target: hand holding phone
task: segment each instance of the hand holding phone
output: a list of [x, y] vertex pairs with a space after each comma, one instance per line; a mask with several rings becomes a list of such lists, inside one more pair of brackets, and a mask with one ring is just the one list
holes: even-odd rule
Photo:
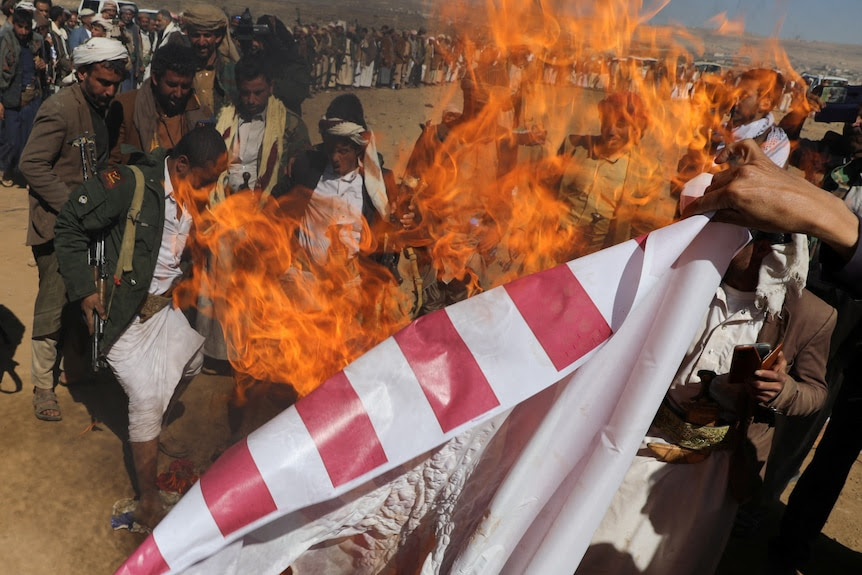
[[770, 402], [782, 391], [786, 381], [787, 362], [782, 351], [783, 344], [779, 344], [774, 350], [767, 344], [751, 344], [735, 346], [729, 377], [730, 382], [744, 384], [749, 395], [759, 402], [766, 403]]

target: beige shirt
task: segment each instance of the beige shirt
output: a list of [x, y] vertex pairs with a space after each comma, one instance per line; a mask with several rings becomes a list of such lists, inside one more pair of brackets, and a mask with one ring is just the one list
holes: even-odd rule
[[563, 227], [577, 230], [582, 234], [578, 252], [583, 255], [597, 251], [607, 246], [610, 227], [627, 182], [629, 159], [628, 153], [613, 160], [593, 156], [587, 146], [573, 146], [567, 137], [564, 151], [568, 162], [561, 181], [559, 193], [561, 200], [568, 206], [562, 222]]

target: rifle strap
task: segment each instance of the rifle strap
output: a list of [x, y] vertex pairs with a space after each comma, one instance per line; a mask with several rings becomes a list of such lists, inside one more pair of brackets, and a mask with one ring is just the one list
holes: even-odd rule
[[[114, 278], [115, 287], [119, 283], [123, 273], [133, 271], [133, 261], [136, 227], [139, 219], [143, 201], [145, 185], [145, 179], [140, 169], [136, 166], [128, 166], [135, 176], [135, 189], [127, 216]], [[109, 313], [115, 290], [112, 290], [111, 299], [108, 308]]]

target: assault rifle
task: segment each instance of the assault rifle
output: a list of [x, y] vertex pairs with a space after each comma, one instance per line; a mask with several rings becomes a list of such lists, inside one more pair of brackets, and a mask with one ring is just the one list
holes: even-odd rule
[[[89, 263], [93, 268], [94, 278], [100, 303], [104, 306], [106, 301], [106, 290], [108, 275], [105, 254], [105, 238], [103, 232], [99, 232], [90, 248]], [[83, 182], [88, 181], [96, 176], [96, 146], [95, 139], [89, 136], [89, 132], [85, 132], [80, 136], [69, 143], [80, 150]], [[93, 314], [93, 333], [91, 339], [91, 365], [94, 373], [108, 366], [100, 355], [100, 346], [104, 331], [104, 321], [94, 309]]]

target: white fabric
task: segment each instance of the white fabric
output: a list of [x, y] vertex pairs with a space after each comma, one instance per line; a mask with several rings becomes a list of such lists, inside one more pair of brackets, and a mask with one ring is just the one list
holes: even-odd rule
[[129, 439], [133, 442], [143, 442], [159, 437], [163, 415], [177, 386], [183, 378], [192, 377], [200, 371], [203, 357], [200, 352], [204, 339], [189, 324], [182, 312], [168, 305], [142, 324], [138, 315], [108, 351], [106, 358], [115, 376], [129, 398]]
[[366, 142], [364, 135], [366, 131], [361, 125], [352, 122], [341, 120], [337, 118], [328, 118], [324, 117], [324, 120], [337, 123], [327, 128], [327, 134], [332, 136], [348, 138], [359, 146], [365, 146]]
[[359, 73], [358, 78], [355, 83], [356, 87], [368, 88], [372, 87], [375, 66], [373, 61], [367, 65], [361, 62], [359, 64]]
[[729, 452], [714, 452], [702, 463], [674, 465], [660, 462], [650, 455], [646, 447], [647, 442], [666, 443], [661, 437], [651, 435], [646, 437], [598, 529], [577, 571], [577, 575], [705, 575], [715, 571], [730, 533], [737, 506], [727, 492], [727, 481], [729, 466]]
[[735, 345], [756, 343], [758, 334], [763, 325], [765, 314], [754, 306], [755, 296], [754, 292], [741, 292], [723, 283], [719, 287], [705, 316], [698, 335], [694, 338], [667, 395], [678, 405], [691, 399], [701, 391], [699, 370], [707, 370], [719, 374], [728, 373]]
[[[667, 443], [660, 430], [653, 427], [641, 446], [641, 451], [635, 459], [593, 539], [577, 574], [629, 575], [635, 573], [642, 575], [695, 575], [714, 572], [730, 534], [737, 506], [728, 491], [730, 451], [715, 451], [703, 462], [691, 464], [669, 464], [658, 461], [646, 446], [651, 442]], [[760, 293], [739, 291], [722, 283], [707, 314], [699, 336], [695, 338], [681, 365], [668, 396], [679, 408], [701, 391], [698, 370], [708, 370], [720, 375], [730, 372], [735, 345], [756, 342], [767, 312]], [[722, 377], [713, 382], [710, 392], [727, 410], [736, 405], [734, 385], [726, 386]], [[783, 266], [782, 271], [771, 276], [766, 284], [785, 275]], [[772, 303], [782, 306], [785, 292], [772, 294], [781, 299]], [[761, 271], [768, 266], [765, 259]]]
[[338, 238], [341, 249], [345, 249], [347, 257], [353, 257], [358, 253], [363, 225], [362, 214], [362, 178], [357, 169], [346, 175], [340, 176], [333, 171], [331, 165], [327, 164], [303, 214], [298, 236], [299, 242], [316, 264], [325, 265], [328, 261], [332, 238]]
[[[556, 269], [571, 272], [615, 334], [605, 342], [592, 338], [587, 352], [564, 367], [555, 367], [509, 295], [509, 286], [495, 289], [415, 321], [407, 330], [418, 336], [435, 325], [429, 317], [448, 318], [500, 404], [444, 433], [394, 338], [389, 338], [345, 368], [343, 374], [364, 407], [387, 460], [335, 487], [296, 406], [287, 410], [222, 456], [226, 462], [251, 457], [258, 479], [253, 490], [247, 472], [230, 482], [236, 466], [217, 462], [156, 529], [151, 539], [121, 567], [117, 573], [180, 572], [201, 561], [190, 573], [280, 573], [310, 548], [356, 528], [369, 534], [351, 539], [375, 548], [375, 526], [401, 530], [396, 542], [426, 550], [422, 567], [417, 566], [415, 553], [393, 557], [392, 572], [420, 569], [424, 573], [573, 573], [592, 535], [620, 483], [701, 320], [701, 313], [679, 314], [680, 310], [705, 310], [733, 253], [748, 240], [744, 229], [712, 223], [704, 229], [705, 217], [694, 217], [651, 233], [645, 242], [628, 241]], [[396, 503], [407, 490], [430, 485], [442, 476], [433, 473], [413, 475], [421, 484], [400, 484], [396, 479], [437, 452], [437, 447], [460, 437], [452, 456], [479, 463], [452, 467], [453, 490], [445, 492], [451, 508], [420, 496], [416, 514]], [[384, 517], [368, 515], [357, 505], [376, 490], [403, 485]], [[268, 501], [276, 510], [261, 512], [223, 532], [217, 525], [211, 505], [220, 507], [221, 525], [241, 511], [259, 507], [256, 501]], [[487, 448], [463, 440], [517, 406]], [[459, 373], [445, 347], [434, 353], [437, 378], [443, 383]], [[558, 300], [542, 293], [545, 271], [523, 284], [550, 310]], [[333, 404], [330, 425], [334, 428], [358, 414], [342, 412]], [[218, 498], [206, 500], [201, 484], [220, 486]], [[573, 337], [577, 331], [562, 325], [555, 331]], [[446, 508], [460, 518], [450, 522]], [[413, 558], [407, 566], [396, 562]]]
[[862, 216], [862, 186], [852, 186], [849, 190], [844, 200], [845, 205], [858, 216]]
[[68, 41], [68, 35], [67, 31], [63, 28], [58, 27], [54, 21], [51, 21], [51, 28], [54, 33], [60, 37], [65, 41]]
[[73, 60], [75, 67], [101, 62], [126, 60], [128, 56], [128, 52], [120, 41], [110, 38], [92, 37], [84, 43], [76, 47], [72, 55]]
[[182, 34], [181, 30], [175, 21], [172, 20], [165, 28], [160, 38], [157, 38], [156, 43], [154, 48], [154, 52], [159, 48], [167, 43], [173, 34]]
[[159, 295], [166, 293], [171, 287], [183, 274], [180, 264], [181, 258], [191, 229], [192, 221], [191, 215], [188, 210], [183, 209], [181, 218], [177, 218], [177, 203], [166, 160], [164, 168], [165, 214], [165, 222], [157, 262], [149, 289], [149, 293]]
[[229, 169], [229, 184], [232, 190], [239, 190], [245, 183], [243, 174], [247, 172], [250, 176], [248, 183], [249, 189], [255, 189], [259, 169], [258, 161], [262, 146], [266, 127], [266, 117], [265, 112], [255, 116], [249, 120], [239, 119], [238, 133], [233, 146], [231, 163]]
[[[641, 444], [641, 448], [596, 532], [577, 575], [597, 573], [604, 575], [698, 575], [715, 571], [730, 533], [737, 507], [728, 490], [730, 451], [712, 452], [705, 461], [691, 464], [671, 464], [658, 461], [648, 448], [649, 443], [669, 443], [658, 428], [653, 426]], [[735, 345], [756, 342], [765, 314], [755, 306], [755, 292], [741, 292], [723, 284], [718, 289], [700, 330], [680, 366], [668, 396], [678, 407], [701, 391], [699, 370], [708, 370], [720, 375], [729, 373]]]
[[792, 242], [785, 244], [773, 244], [772, 252], [763, 259], [760, 269], [756, 291], [758, 309], [763, 309], [771, 316], [778, 315], [782, 309], [788, 290], [797, 296], [801, 294], [806, 284], [809, 265], [808, 237], [803, 234], [792, 234]]
[[[784, 167], [789, 159], [790, 149], [790, 141], [783, 129], [776, 127], [773, 114], [769, 114], [759, 120], [734, 128], [732, 132], [734, 141], [738, 141], [751, 138], [755, 138], [764, 134], [767, 130], [771, 130], [765, 141], [760, 144], [763, 151], [777, 166]], [[719, 146], [719, 150], [724, 146]]]
[[744, 139], [755, 138], [761, 135], [773, 125], [774, 125], [774, 116], [770, 113], [758, 120], [733, 128], [732, 132], [734, 141], [739, 141]]

